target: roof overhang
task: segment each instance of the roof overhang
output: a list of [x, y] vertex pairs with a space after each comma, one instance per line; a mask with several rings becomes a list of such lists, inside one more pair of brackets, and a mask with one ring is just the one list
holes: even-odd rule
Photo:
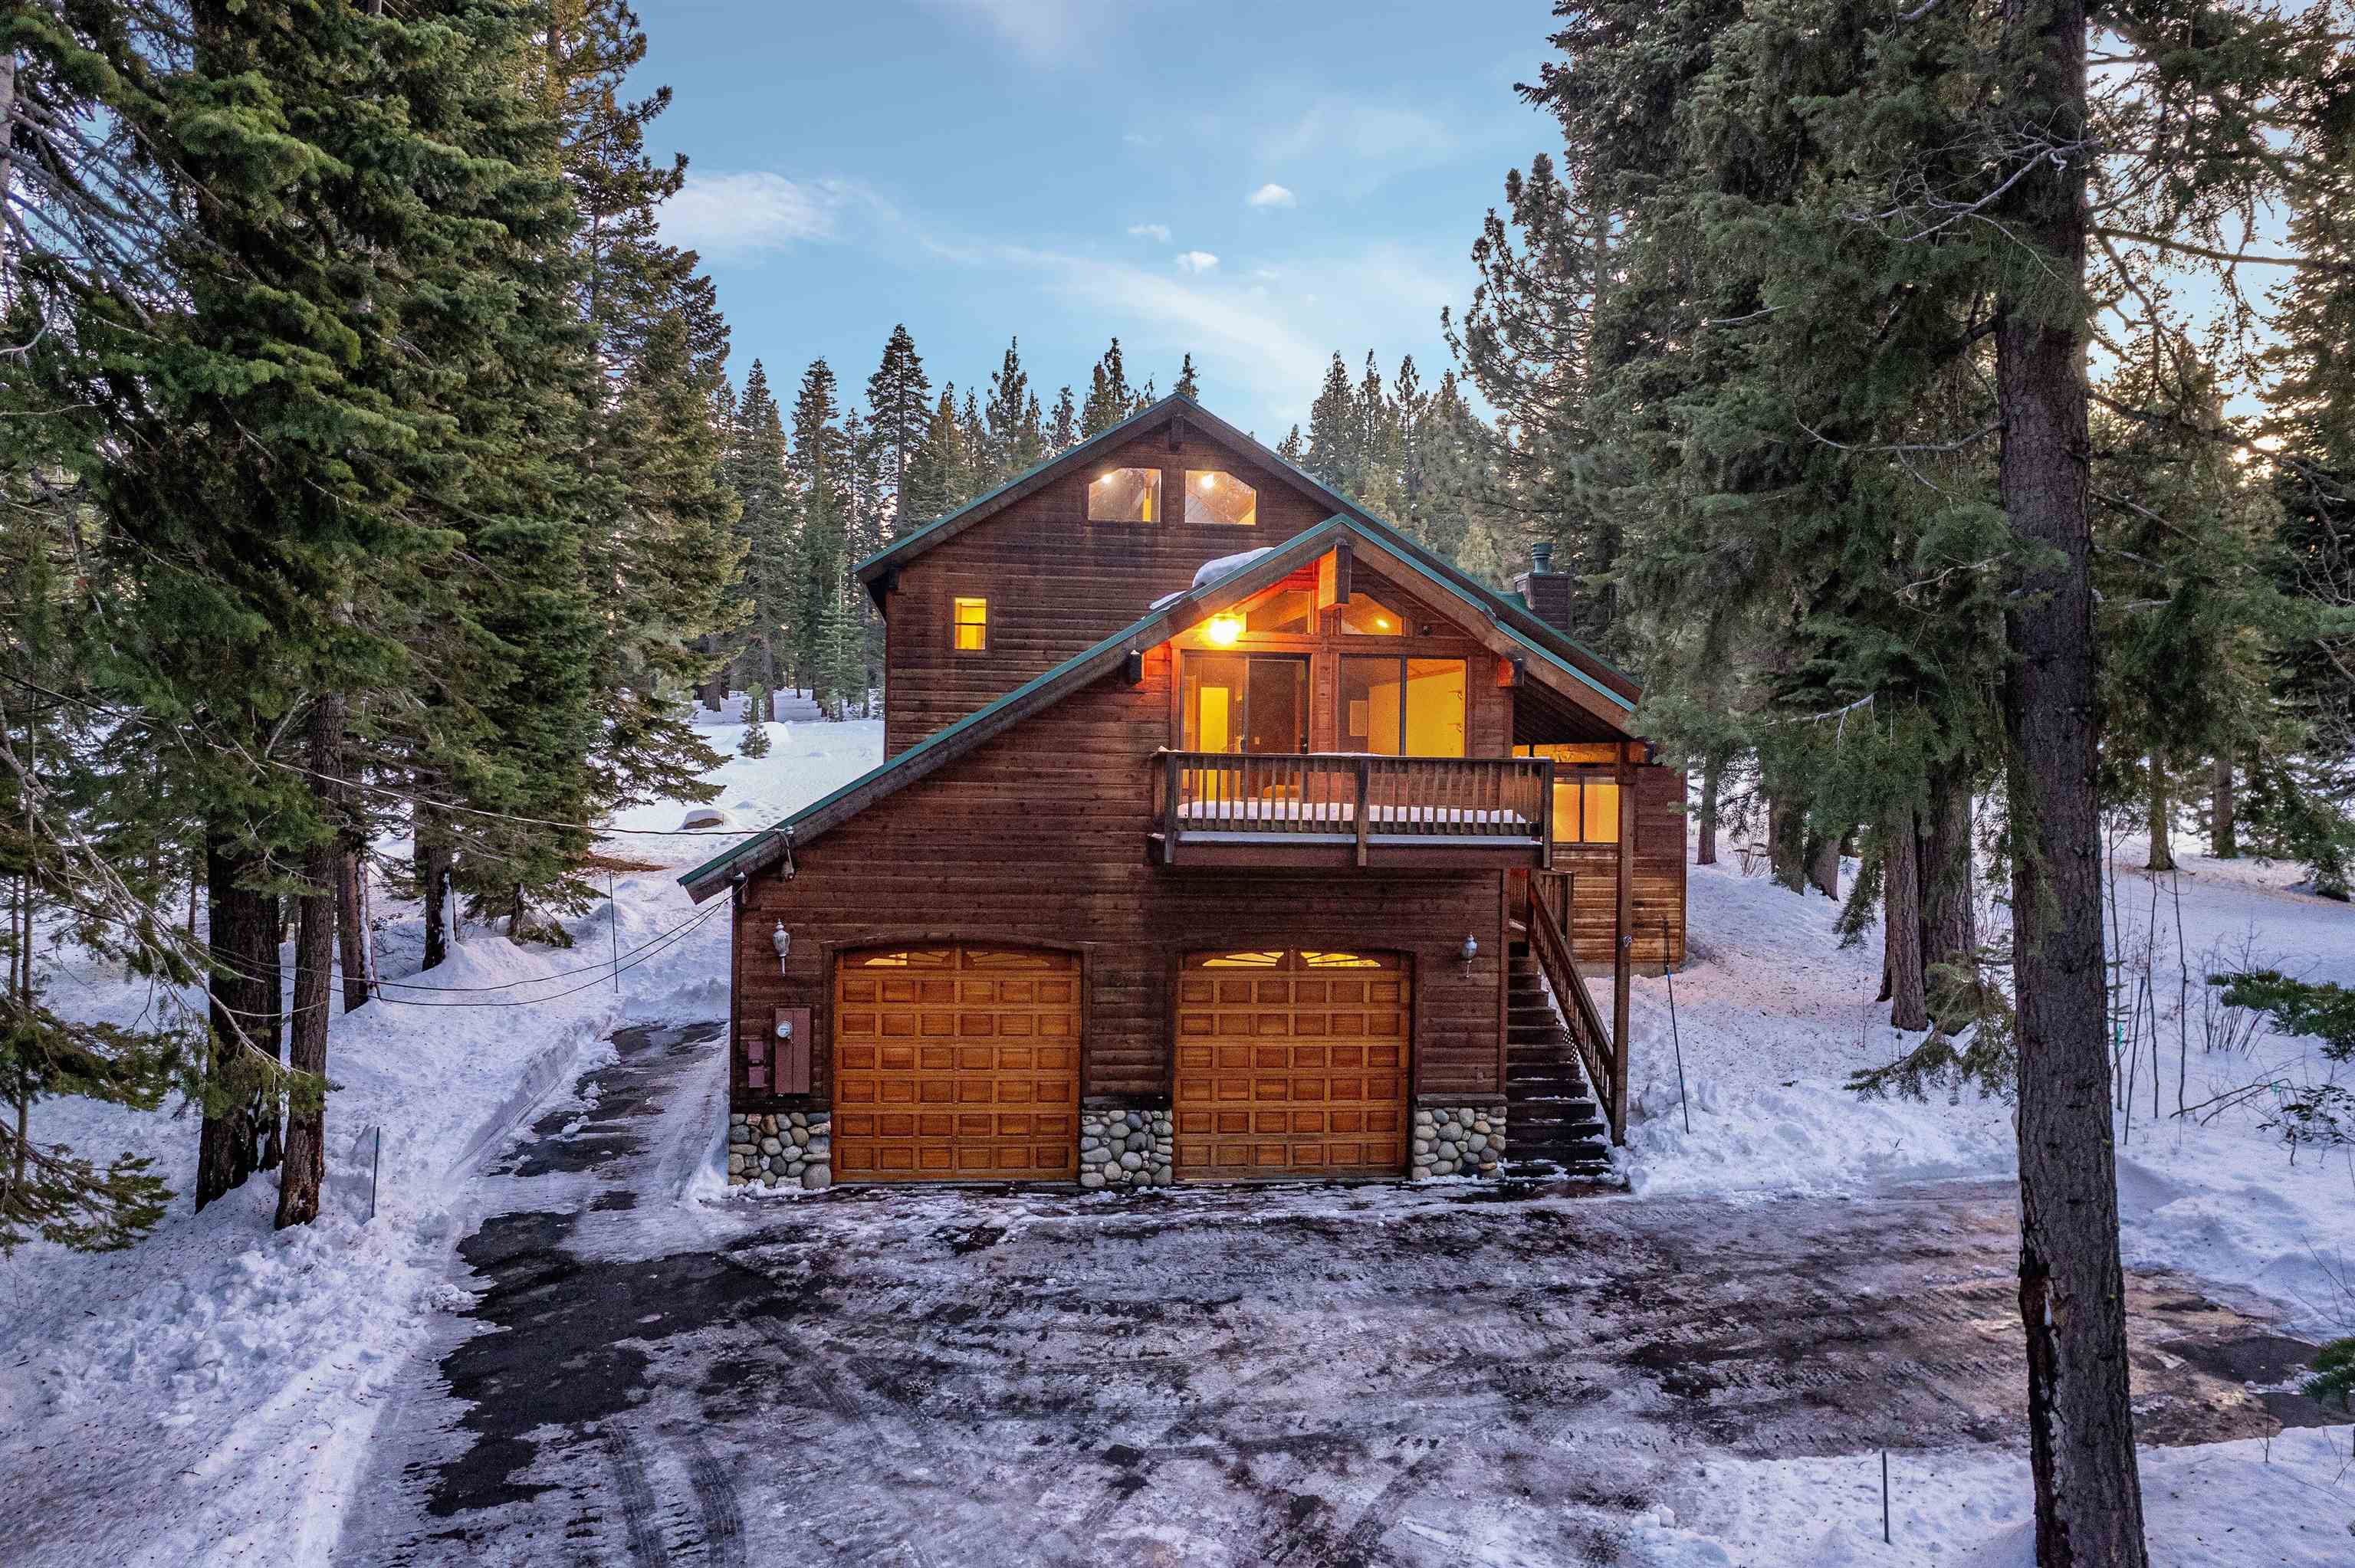
[[1465, 631], [1539, 683], [1557, 704], [1625, 738], [1637, 738], [1625, 728], [1640, 692], [1632, 680], [1386, 524], [1353, 511], [1337, 514], [1228, 573], [1159, 601], [1139, 620], [949, 726], [934, 733], [867, 774], [679, 878], [697, 903], [762, 870], [868, 806], [951, 763], [988, 740], [1089, 683], [1120, 671], [1131, 656], [1162, 644], [1199, 621], [1263, 591], [1345, 544], [1380, 571], [1440, 599]]

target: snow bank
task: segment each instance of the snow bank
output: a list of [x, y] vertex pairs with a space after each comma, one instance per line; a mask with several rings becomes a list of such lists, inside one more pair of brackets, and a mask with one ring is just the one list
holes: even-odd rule
[[[327, 1179], [315, 1224], [272, 1232], [276, 1181], [264, 1172], [198, 1215], [189, 1201], [198, 1123], [192, 1110], [147, 1116], [61, 1100], [36, 1108], [34, 1132], [92, 1155], [145, 1152], [181, 1192], [154, 1235], [127, 1252], [86, 1257], [36, 1245], [0, 1263], [0, 1468], [16, 1486], [11, 1566], [325, 1561], [382, 1394], [440, 1315], [464, 1306], [447, 1280], [450, 1246], [475, 1223], [468, 1176], [549, 1095], [596, 1064], [619, 1022], [726, 1015], [726, 901], [693, 907], [674, 877], [742, 835], [671, 832], [687, 802], [664, 800], [621, 813], [615, 825], [655, 832], [604, 840], [603, 853], [654, 868], [613, 874], [613, 897], [567, 922], [570, 948], [518, 948], [496, 933], [470, 927], [442, 966], [420, 975], [423, 932], [418, 911], [378, 895], [381, 997], [332, 1024]], [[879, 758], [881, 724], [810, 722], [774, 725], [769, 758], [733, 756], [741, 725], [703, 726], [726, 760], [708, 776], [741, 821], [764, 826], [865, 771]], [[86, 961], [55, 986], [52, 999], [87, 1016], [130, 1022], [155, 1003], [144, 986]]]
[[[1943, 1563], [1956, 1568], [2033, 1568], [2032, 1488], [2025, 1457], [1977, 1449], [1891, 1453], [1891, 1544], [1882, 1543], [1880, 1456], [1704, 1462], [1677, 1507], [1656, 1510], [1630, 1531], [1630, 1558], [1663, 1568], [1824, 1568]], [[2349, 1465], [2355, 1427], [2288, 1430], [2272, 1439], [2141, 1451], [2140, 1463], [2152, 1568], [2341, 1568], [2354, 1557], [2355, 1475]]]
[[[2017, 1150], [2009, 1106], [1969, 1092], [1928, 1102], [1862, 1100], [1844, 1086], [1849, 1074], [1892, 1060], [1922, 1038], [1894, 1033], [1880, 1002], [1880, 937], [1841, 948], [1830, 899], [1793, 894], [1730, 863], [1689, 868], [1690, 963], [1679, 975], [1636, 979], [1631, 1013], [1631, 1127], [1621, 1165], [1636, 1192], [1818, 1192], [1896, 1181], [2017, 1176]], [[2269, 1075], [2326, 1075], [2314, 1041], [2261, 1034], [2252, 1053], [2203, 1053], [2197, 1019], [2206, 972], [2250, 959], [2314, 979], [2355, 983], [2355, 909], [2295, 889], [2296, 868], [2211, 860], [2180, 850], [2183, 966], [2178, 964], [2173, 886], [2159, 878], [2156, 989], [2160, 994], [2159, 1116], [2152, 1116], [2150, 1058], [2138, 1063], [2134, 1112], [2115, 1118], [2125, 1248], [2130, 1264], [2174, 1267], [2269, 1298], [2304, 1334], [2355, 1333], [2355, 1149], [2291, 1156], [2262, 1123], [2270, 1102], [2238, 1109], [2204, 1125], [2168, 1114]], [[2126, 947], [2137, 949], [2155, 920], [2142, 842], [2126, 840], [2115, 848]], [[2193, 1019], [2189, 1055], [2179, 1054], [2174, 1013], [2184, 968]], [[2005, 912], [1989, 897], [1980, 910], [1982, 934], [2000, 934]], [[1607, 979], [1593, 983], [1598, 1007], [1609, 1009]]]

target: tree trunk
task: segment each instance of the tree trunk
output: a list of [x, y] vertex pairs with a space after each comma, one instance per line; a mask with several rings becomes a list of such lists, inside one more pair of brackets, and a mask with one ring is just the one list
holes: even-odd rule
[[314, 842], [305, 853], [304, 878], [311, 889], [300, 897], [289, 1066], [297, 1076], [296, 1101], [289, 1116], [285, 1162], [281, 1174], [275, 1224], [280, 1229], [316, 1219], [324, 1177], [324, 1115], [331, 995], [339, 899], [337, 888], [346, 860], [342, 764], [343, 698], [331, 693], [316, 700], [309, 725], [308, 762], [314, 801], [332, 831]]
[[1836, 902], [1839, 901], [1840, 844], [1838, 839], [1827, 836], [1817, 840], [1808, 845], [1806, 856], [1806, 877], [1808, 885]]
[[2211, 821], [2211, 856], [2218, 859], [2238, 858], [2235, 810], [2235, 775], [2231, 750], [2221, 748], [2213, 763]]
[[1721, 766], [1712, 759], [1703, 764], [1699, 821], [1699, 841], [1695, 863], [1705, 865], [1717, 864], [1718, 810]]
[[275, 916], [269, 899], [238, 884], [255, 865], [252, 858], [238, 851], [224, 832], [208, 835], [205, 853], [209, 926], [211, 1032], [195, 1195], [197, 1210], [241, 1184], [259, 1166], [261, 1129], [256, 1112], [256, 1086], [271, 1077], [262, 1058], [275, 1059], [278, 1031], [269, 977], [276, 974]]
[[[1941, 967], [1977, 975], [1979, 945], [1978, 907], [1974, 895], [1973, 848], [1971, 842], [1971, 787], [1967, 772], [1960, 782], [1930, 789], [1930, 809], [1922, 812], [1913, 841], [1920, 851], [1922, 912], [1922, 975], [1934, 1003], [1943, 992], [1936, 974]], [[1938, 1025], [1948, 1030], [1961, 1029], [1967, 1021], [1964, 1009], [1948, 1004], [1938, 1012]]]
[[1882, 832], [1885, 978], [1887, 998], [1891, 1001], [1891, 1026], [1902, 1031], [1920, 1031], [1928, 1028], [1921, 912], [1922, 880], [1914, 808], [1910, 803], [1891, 811]]
[[1792, 891], [1804, 893], [1806, 886], [1804, 850], [1805, 809], [1776, 797], [1771, 800], [1766, 811], [1769, 838], [1769, 863], [1774, 881]]
[[[2105, 1006], [2094, 674], [2088, 514], [2088, 403], [2083, 330], [2087, 152], [2048, 158], [2041, 153], [2002, 203], [2012, 235], [2041, 254], [2013, 259], [1998, 299], [1996, 334], [2000, 497], [2010, 528], [2040, 557], [2016, 572], [2006, 625], [2011, 661], [2002, 692], [2012, 830], [2020, 1189], [2019, 1297], [2026, 1342], [2038, 1568], [2148, 1568], [2131, 1407]], [[2053, 0], [2019, 15], [2003, 43], [2014, 88], [2008, 112], [2019, 128], [2073, 150], [2086, 132], [2085, 0]], [[2054, 276], [2070, 282], [2057, 302]]]
[[448, 903], [451, 863], [451, 848], [421, 813], [413, 854], [422, 898], [425, 927], [422, 969], [434, 969], [447, 959]]
[[336, 914], [342, 979], [343, 1011], [348, 1014], [370, 1000], [370, 969], [368, 951], [363, 862], [359, 853], [346, 843], [338, 845], [336, 882]]
[[2154, 748], [2147, 759], [2149, 791], [2149, 849], [2146, 869], [2154, 872], [2172, 872], [2178, 868], [2171, 852], [2171, 807], [2167, 773], [2162, 755]]

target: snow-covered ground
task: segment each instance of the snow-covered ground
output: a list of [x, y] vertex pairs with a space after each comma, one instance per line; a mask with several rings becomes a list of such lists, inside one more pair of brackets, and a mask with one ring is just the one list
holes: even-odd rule
[[[1955, 1098], [1862, 1100], [1842, 1087], [1850, 1072], [1886, 1064], [1922, 1040], [1890, 1029], [1886, 1004], [1874, 1002], [1881, 966], [1879, 937], [1843, 949], [1832, 929], [1838, 906], [1817, 895], [1794, 895], [1728, 858], [1689, 870], [1691, 960], [1681, 974], [1636, 980], [1632, 1013], [1632, 1128], [1625, 1165], [1636, 1191], [1786, 1192], [1951, 1177], [2017, 1174], [2010, 1107], [1967, 1090]], [[2130, 1264], [2171, 1267], [2269, 1298], [2295, 1330], [2317, 1336], [2355, 1333], [2355, 1147], [2291, 1155], [2276, 1134], [2260, 1128], [2275, 1106], [2269, 1095], [2205, 1121], [2171, 1113], [2262, 1079], [2355, 1081], [2355, 1066], [2321, 1059], [2318, 1042], [2261, 1033], [2247, 1051], [2204, 1051], [2200, 1012], [2216, 1001], [2203, 977], [2249, 962], [2313, 980], [2355, 984], [2355, 908], [2296, 890], [2296, 867], [2208, 859], [2179, 834], [2177, 876], [2146, 874], [2147, 842], [2123, 839], [2114, 851], [2123, 948], [2138, 956], [2156, 915], [2159, 1114], [2154, 1121], [2148, 1029], [2137, 1061], [2134, 1109], [2115, 1116], [2126, 1255]], [[1680, 1042], [1693, 1130], [1685, 1132], [1675, 1055]], [[1982, 937], [2006, 929], [2001, 908], [1982, 903]], [[2181, 1050], [2174, 1013], [2188, 995], [2189, 1052]]]
[[[724, 901], [694, 910], [674, 879], [732, 837], [677, 835], [686, 803], [670, 800], [622, 812], [602, 853], [656, 869], [616, 873], [613, 896], [568, 921], [570, 949], [521, 948], [478, 927], [430, 977], [416, 972], [422, 937], [415, 907], [378, 902], [382, 977], [407, 986], [334, 1025], [327, 1209], [317, 1224], [282, 1234], [269, 1229], [275, 1184], [263, 1176], [197, 1216], [183, 1193], [155, 1236], [130, 1252], [86, 1258], [33, 1245], [0, 1264], [0, 1470], [14, 1485], [5, 1556], [13, 1564], [312, 1563], [325, 1558], [392, 1372], [466, 1295], [451, 1283], [453, 1245], [477, 1220], [483, 1185], [467, 1178], [536, 1105], [597, 1063], [617, 1022], [717, 1016], [726, 1005]], [[1691, 874], [1692, 962], [1678, 976], [1636, 982], [1634, 1054], [1639, 1110], [1625, 1166], [1637, 1194], [1732, 1200], [1796, 1190], [1833, 1192], [1946, 1176], [2000, 1177], [2015, 1170], [2009, 1107], [1989, 1101], [1859, 1102], [1841, 1081], [1902, 1049], [1876, 1005], [1878, 943], [1839, 948], [1828, 900], [1794, 895], [1729, 863]], [[2130, 1128], [2119, 1118], [2126, 1255], [2272, 1303], [2306, 1335], [2355, 1332], [2355, 1167], [2347, 1150], [2292, 1162], [2253, 1107], [2203, 1125], [2152, 1116], [2145, 1075]], [[1999, 1568], [2024, 1564], [2025, 1467], [2011, 1453], [1973, 1450], [1899, 1464], [1894, 1549], [1879, 1542], [1878, 1467], [1867, 1458], [1713, 1461], [1686, 1506], [1635, 1531], [1625, 1560], [1689, 1565], [1942, 1562]], [[2158, 1562], [2169, 1565], [2355, 1562], [2346, 1427], [2274, 1440], [2147, 1454], [2145, 1472]], [[2179, 889], [2195, 1007], [2202, 954], [2248, 956], [2307, 977], [2355, 982], [2355, 911], [2293, 890], [2294, 871], [2185, 854]], [[881, 725], [788, 716], [761, 760], [736, 757], [740, 726], [715, 722], [717, 805], [748, 832], [847, 782], [879, 759]], [[34, 1130], [91, 1155], [147, 1152], [185, 1185], [197, 1145], [193, 1113], [137, 1116], [60, 1101], [38, 1108]], [[2271, 1074], [2325, 1074], [2310, 1042], [2262, 1037], [2249, 1054], [2204, 1054], [2195, 1032], [2184, 1096], [2190, 1103]], [[88, 1016], [129, 1020], [153, 1005], [146, 990], [86, 963], [54, 983], [52, 1001]], [[2174, 884], [2162, 878], [2158, 908], [2162, 1113], [2176, 1106]], [[2118, 899], [2130, 946], [2150, 921], [2149, 883], [2126, 871]], [[384, 1130], [376, 1218], [368, 1219], [375, 1128]], [[1680, 1042], [1693, 1130], [1683, 1130], [1673, 1042]], [[709, 1212], [751, 1224], [767, 1205], [726, 1203]], [[2142, 845], [2125, 842], [2117, 863], [2139, 865]]]
[[[189, 1198], [198, 1122], [191, 1107], [146, 1116], [62, 1099], [35, 1108], [34, 1135], [102, 1159], [123, 1151], [149, 1155], [179, 1192], [155, 1234], [128, 1252], [80, 1256], [37, 1243], [0, 1262], [0, 1467], [15, 1494], [0, 1556], [13, 1565], [323, 1562], [372, 1425], [379, 1388], [422, 1338], [433, 1312], [466, 1304], [449, 1283], [451, 1245], [473, 1226], [467, 1174], [538, 1102], [596, 1062], [619, 1021], [726, 1015], [725, 900], [691, 906], [675, 876], [736, 837], [674, 834], [687, 806], [666, 800], [619, 813], [601, 853], [653, 868], [615, 874], [612, 896], [565, 922], [571, 948], [519, 947], [485, 927], [467, 927], [447, 963], [420, 975], [423, 929], [418, 909], [378, 895], [376, 933], [384, 997], [331, 1027], [328, 1180], [317, 1224], [273, 1233], [274, 1181], [264, 1173], [197, 1215]], [[737, 757], [741, 725], [714, 722], [705, 735], [726, 759], [709, 777], [741, 830], [763, 827], [870, 768], [880, 753], [880, 722], [824, 723], [813, 717], [772, 725], [766, 758]], [[146, 985], [85, 960], [51, 981], [51, 1003], [89, 1017], [132, 1022], [156, 1005]]]

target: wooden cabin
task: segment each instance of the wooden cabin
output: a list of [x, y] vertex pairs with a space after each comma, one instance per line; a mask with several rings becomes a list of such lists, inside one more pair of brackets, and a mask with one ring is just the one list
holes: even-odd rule
[[[1592, 1164], [1625, 1127], [1625, 980], [1630, 966], [1681, 963], [1685, 925], [1684, 783], [1628, 728], [1639, 686], [1538, 611], [1571, 605], [1571, 583], [1539, 567], [1499, 596], [1183, 397], [1173, 397], [883, 550], [858, 570], [887, 623], [885, 761], [875, 770], [687, 874], [692, 896], [734, 901], [730, 1179], [740, 1181], [1039, 1181], [1123, 1187], [1176, 1181], [1492, 1173], [1510, 1156]], [[1617, 969], [1616, 1028], [1600, 1017], [1576, 971]]]

